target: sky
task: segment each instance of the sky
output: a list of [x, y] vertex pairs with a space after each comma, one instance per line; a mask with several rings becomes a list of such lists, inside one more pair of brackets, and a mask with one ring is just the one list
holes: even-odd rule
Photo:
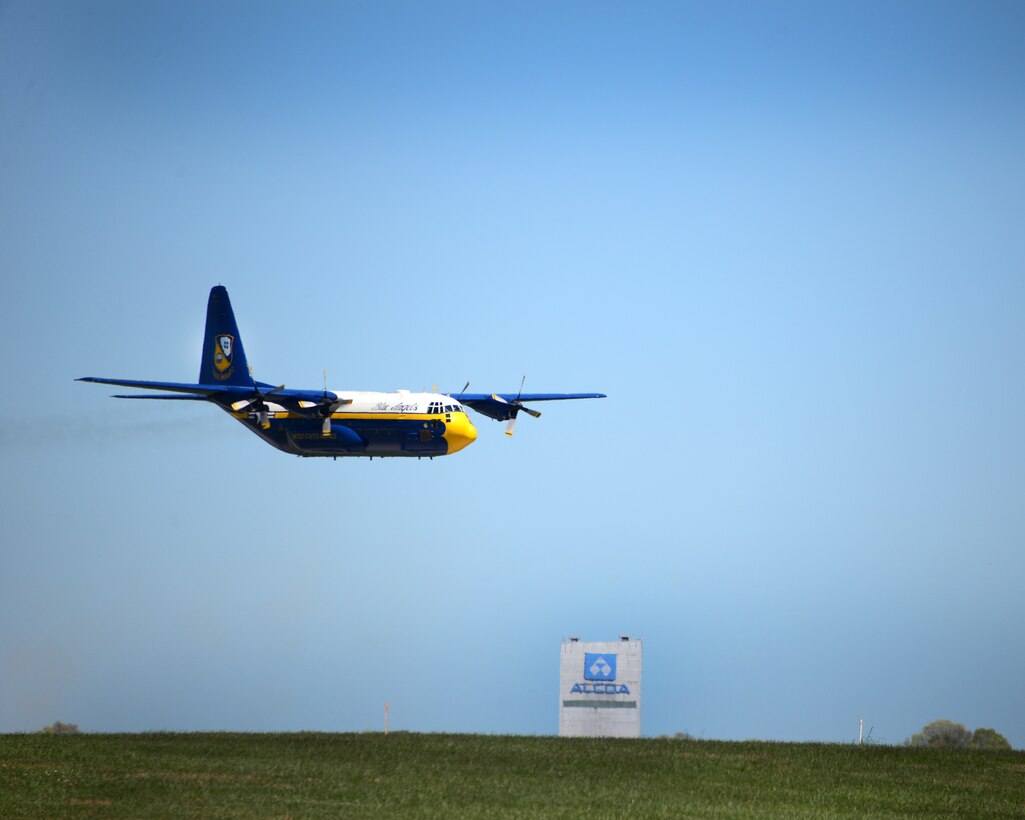
[[[8, 395], [0, 412], [0, 732], [33, 731], [60, 719], [90, 731], [379, 731], [388, 701], [392, 730], [556, 734], [560, 641], [643, 638], [642, 732], [714, 738], [854, 742], [861, 719], [871, 741], [898, 744], [936, 718], [996, 729], [1024, 748], [1025, 493], [1025, 6], [1016, 2], [465, 3], [461, 2], [5, 2], [0, 5], [0, 352]], [[228, 287], [255, 378], [278, 385], [356, 389], [517, 390], [606, 392], [606, 400], [552, 404], [506, 439], [502, 424], [477, 416], [478, 442], [443, 460], [296, 459], [273, 449], [208, 404], [118, 401], [82, 375], [191, 382], [196, 378], [207, 294], [216, 283]]]

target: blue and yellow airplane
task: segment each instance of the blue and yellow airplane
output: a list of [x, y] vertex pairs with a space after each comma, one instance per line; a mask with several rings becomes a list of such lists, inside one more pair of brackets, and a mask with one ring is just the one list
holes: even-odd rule
[[82, 381], [170, 392], [157, 394], [119, 395], [115, 398], [205, 401], [215, 403], [272, 446], [297, 456], [346, 457], [432, 457], [453, 454], [475, 441], [477, 433], [466, 412], [466, 406], [491, 419], [510, 422], [505, 433], [510, 436], [519, 411], [538, 418], [541, 413], [523, 404], [529, 402], [606, 397], [599, 393], [521, 393], [513, 394], [471, 394], [463, 392], [455, 396], [438, 393], [339, 391], [291, 389], [253, 380], [227, 291], [222, 285], [213, 287], [209, 297], [199, 377], [197, 384], [86, 377]]

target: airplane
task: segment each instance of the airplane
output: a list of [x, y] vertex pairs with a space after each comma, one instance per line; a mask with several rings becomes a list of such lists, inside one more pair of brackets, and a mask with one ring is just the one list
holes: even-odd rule
[[198, 382], [194, 384], [91, 377], [82, 377], [78, 381], [163, 391], [157, 394], [118, 395], [114, 398], [203, 401], [216, 404], [273, 447], [301, 457], [434, 457], [454, 454], [475, 441], [478, 433], [468, 417], [466, 407], [497, 421], [508, 421], [506, 435], [511, 435], [519, 411], [537, 418], [541, 413], [523, 403], [606, 397], [600, 393], [521, 393], [500, 393], [465, 393], [468, 383], [458, 395], [409, 391], [379, 392], [332, 390], [319, 390], [291, 389], [253, 380], [226, 288], [218, 285], [210, 291]]

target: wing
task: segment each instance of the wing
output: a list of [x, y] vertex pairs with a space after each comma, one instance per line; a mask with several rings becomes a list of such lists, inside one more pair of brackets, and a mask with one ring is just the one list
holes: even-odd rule
[[128, 387], [149, 389], [191, 394], [202, 397], [210, 396], [222, 390], [220, 386], [196, 384], [134, 380], [116, 379], [97, 377], [83, 377], [75, 380], [79, 381]]
[[311, 409], [339, 401], [338, 395], [330, 391], [314, 390], [286, 389], [283, 385], [278, 387], [263, 383], [256, 383], [255, 386], [195, 384], [88, 377], [82, 377], [78, 381], [171, 392], [178, 395], [117, 395], [116, 398], [153, 399], [206, 400], [227, 407], [241, 403], [248, 404], [267, 399], [296, 413], [314, 415]]
[[470, 407], [475, 411], [493, 419], [501, 421], [513, 419], [521, 409], [536, 418], [540, 413], [524, 406], [523, 402], [552, 401], [605, 398], [606, 394], [596, 393], [557, 393], [489, 394], [466, 393], [453, 396], [462, 404]]

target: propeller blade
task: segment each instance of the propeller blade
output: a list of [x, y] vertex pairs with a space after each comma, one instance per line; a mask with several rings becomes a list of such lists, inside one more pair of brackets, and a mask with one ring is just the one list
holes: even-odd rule
[[539, 418], [541, 416], [541, 412], [533, 409], [521, 404], [519, 405], [519, 409], [524, 412], [535, 418]]
[[237, 412], [244, 410], [255, 404], [259, 404], [266, 398], [277, 392], [285, 389], [285, 385], [283, 384], [263, 393], [258, 390], [254, 390], [256, 395], [252, 398], [232, 403], [231, 407]]
[[516, 422], [516, 416], [510, 418], [505, 431], [505, 435], [512, 437]]
[[348, 405], [353, 403], [353, 399], [340, 398], [326, 405], [329, 415], [335, 412], [343, 406]]
[[322, 437], [330, 437], [331, 433], [331, 417], [327, 416], [324, 420], [322, 427]]

